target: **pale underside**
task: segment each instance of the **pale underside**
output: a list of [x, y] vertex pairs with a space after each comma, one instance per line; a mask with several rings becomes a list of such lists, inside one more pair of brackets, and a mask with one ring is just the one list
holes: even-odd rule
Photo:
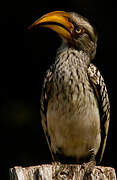
[[106, 143], [107, 136], [110, 117], [110, 108], [108, 96], [105, 84], [103, 79], [100, 73], [97, 69], [93, 64], [88, 65], [89, 60], [84, 53], [71, 49], [67, 50], [66, 48], [60, 55], [54, 66], [49, 70], [45, 79], [41, 100], [41, 106], [42, 124], [51, 153], [54, 160], [53, 152], [56, 154], [60, 148], [61, 149], [61, 153], [66, 156], [75, 157], [78, 161], [81, 159], [89, 156], [91, 151], [96, 155], [100, 147], [100, 161], [102, 159]]
[[[90, 94], [90, 92], [87, 92], [87, 96], [81, 93], [79, 97], [75, 91], [70, 102], [68, 102], [68, 99], [63, 99], [63, 95], [59, 94], [57, 99], [53, 96], [49, 102], [48, 105], [47, 116], [48, 132], [50, 136], [51, 142], [51, 147], [53, 152], [56, 153], [57, 149], [57, 148], [61, 148], [63, 154], [67, 156], [72, 156], [76, 158], [78, 160], [81, 158], [87, 157], [90, 153], [91, 150], [93, 150], [95, 155], [96, 154], [99, 148], [101, 139], [100, 124], [100, 118], [99, 111], [95, 97]], [[82, 88], [82, 84], [78, 86]]]

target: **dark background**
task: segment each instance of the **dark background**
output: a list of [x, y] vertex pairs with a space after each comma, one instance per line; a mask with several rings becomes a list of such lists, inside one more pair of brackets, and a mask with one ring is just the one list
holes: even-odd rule
[[113, 1], [75, 0], [60, 0], [56, 1], [42, 0], [24, 1], [18, 0], [14, 2], [12, 1], [5, 2], [0, 5], [0, 179], [9, 179], [8, 172], [9, 168], [17, 165], [24, 166], [29, 166], [43, 163], [47, 163], [51, 161], [50, 155], [41, 126], [40, 115], [39, 111], [40, 107], [40, 95], [43, 78], [46, 70], [54, 60], [56, 49], [60, 46], [61, 41], [57, 34], [48, 29], [34, 29], [28, 32], [27, 28], [32, 22], [44, 14], [51, 11], [56, 10], [76, 11], [76, 12], [80, 13], [90, 19], [96, 28], [99, 36], [97, 54], [94, 63], [100, 70], [106, 82], [110, 99], [111, 107], [111, 119], [108, 140], [102, 164], [106, 166], [111, 166], [117, 169], [117, 164], [116, 127], [117, 123], [116, 116], [116, 107], [117, 97], [116, 93], [117, 89], [116, 84], [116, 56], [117, 52], [116, 45], [117, 36], [116, 38], [117, 26], [116, 14], [117, 8]]

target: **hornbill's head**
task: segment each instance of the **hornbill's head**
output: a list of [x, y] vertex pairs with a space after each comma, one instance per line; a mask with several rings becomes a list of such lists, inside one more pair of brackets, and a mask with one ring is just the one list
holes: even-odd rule
[[51, 12], [43, 16], [34, 22], [29, 28], [29, 29], [33, 27], [39, 26], [40, 27], [47, 27], [57, 32], [62, 38], [66, 43], [67, 41], [68, 46], [70, 46], [77, 49], [78, 50], [82, 50], [87, 53], [90, 57], [92, 59], [95, 57], [97, 44], [97, 37], [95, 33], [94, 29], [91, 25], [87, 19], [78, 14], [73, 12], [55, 11], [53, 12]]

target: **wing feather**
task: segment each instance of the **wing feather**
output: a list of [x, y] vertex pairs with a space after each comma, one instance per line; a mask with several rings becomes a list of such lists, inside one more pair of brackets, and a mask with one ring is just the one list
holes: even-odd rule
[[42, 120], [42, 125], [44, 132], [48, 145], [52, 158], [54, 161], [54, 157], [52, 152], [51, 145], [50, 137], [48, 133], [47, 120], [47, 111], [48, 101], [51, 89], [51, 85], [52, 75], [51, 67], [47, 72], [46, 77], [44, 81], [43, 87], [42, 87], [41, 102], [41, 107], [40, 112]]
[[110, 106], [107, 90], [106, 86], [104, 82], [104, 80], [101, 74], [98, 69], [97, 69], [95, 65], [91, 64], [90, 65], [88, 69], [88, 73], [90, 81], [94, 89], [95, 93], [96, 96], [98, 101], [100, 113], [101, 129], [101, 143], [100, 148], [98, 154], [99, 159], [99, 163], [100, 163], [103, 157], [104, 152], [106, 144], [108, 132], [110, 117]]

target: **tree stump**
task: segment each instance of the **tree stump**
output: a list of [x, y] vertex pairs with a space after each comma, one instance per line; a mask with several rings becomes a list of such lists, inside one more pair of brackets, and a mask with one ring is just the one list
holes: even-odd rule
[[[19, 167], [21, 166], [11, 168], [10, 171], [10, 180], [84, 180], [85, 167], [85, 163], [84, 165], [75, 165], [69, 164], [71, 165], [64, 164], [54, 163], [52, 164], [48, 164], [35, 166], [27, 167]], [[87, 178], [85, 176], [85, 179], [90, 180], [116, 180], [116, 174], [114, 168], [108, 167], [96, 166], [93, 171]]]

